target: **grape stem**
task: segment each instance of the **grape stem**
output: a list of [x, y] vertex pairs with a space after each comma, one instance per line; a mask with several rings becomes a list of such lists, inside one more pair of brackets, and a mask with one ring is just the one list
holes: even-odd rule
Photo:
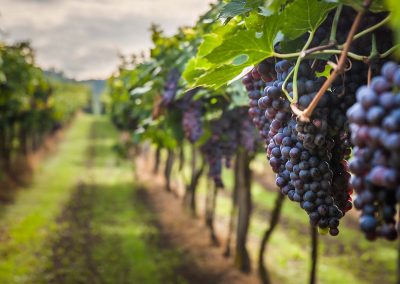
[[[339, 50], [341, 49], [337, 50], [321, 50], [313, 53], [313, 55], [323, 54], [327, 54], [331, 55], [336, 54], [342, 54], [343, 50]], [[368, 57], [356, 54], [352, 52], [348, 52], [346, 56], [355, 60], [361, 61], [365, 61]]]
[[325, 45], [318, 46], [305, 50], [304, 53], [305, 55], [314, 54], [317, 52], [322, 51], [329, 50], [327, 49], [335, 47], [337, 43], [335, 42], [331, 42]]
[[334, 43], [336, 46], [337, 41], [336, 40], [337, 28], [340, 16], [343, 6], [342, 4], [338, 6], [335, 12], [334, 18], [332, 24], [331, 32], [329, 41], [330, 43]]
[[289, 94], [286, 89], [286, 86], [288, 81], [291, 77], [294, 71], [294, 69], [292, 69], [287, 76], [282, 85], [282, 91], [285, 95], [291, 104], [293, 101], [293, 99]]
[[370, 86], [370, 84], [372, 77], [372, 69], [370, 64], [368, 67], [367, 83], [368, 86]]
[[375, 58], [379, 57], [379, 53], [377, 49], [377, 44], [375, 34], [372, 34], [371, 47], [371, 52], [369, 58], [370, 60]]
[[311, 31], [309, 35], [308, 39], [303, 48], [300, 55], [297, 59], [296, 63], [294, 67], [293, 82], [293, 99], [291, 103], [297, 103], [298, 99], [298, 95], [297, 80], [299, 67], [302, 60], [306, 55], [305, 52], [308, 48], [311, 43], [315, 33], [315, 31]]
[[[301, 56], [302, 54], [306, 54], [306, 58], [311, 57], [314, 55], [325, 54], [329, 55], [340, 54], [342, 53], [342, 50], [338, 49], [324, 49], [334, 46], [333, 43], [329, 44], [312, 48], [303, 52], [299, 52], [293, 53], [282, 54], [274, 52], [272, 56], [279, 58], [295, 58]], [[359, 61], [365, 61], [368, 57], [360, 55], [350, 52], [348, 52], [348, 57]]]
[[356, 17], [353, 23], [342, 50], [337, 67], [333, 71], [331, 75], [325, 82], [311, 102], [309, 106], [303, 111], [299, 110], [295, 104], [291, 104], [292, 111], [298, 116], [301, 121], [309, 121], [312, 114], [319, 101], [333, 82], [334, 82], [338, 75], [342, 74], [344, 71], [348, 53], [355, 34], [360, 24], [363, 15], [368, 9], [372, 1], [373, 0], [365, 0], [363, 4], [363, 9], [358, 12]]
[[391, 48], [385, 52], [379, 55], [379, 58], [385, 58], [393, 53], [396, 49], [400, 48], [400, 44], [397, 44], [395, 45]]

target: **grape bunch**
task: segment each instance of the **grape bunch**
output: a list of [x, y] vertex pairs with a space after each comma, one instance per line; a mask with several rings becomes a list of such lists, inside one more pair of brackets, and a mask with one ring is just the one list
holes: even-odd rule
[[201, 99], [197, 100], [194, 100], [194, 95], [199, 91], [199, 87], [186, 92], [182, 99], [177, 100], [176, 104], [178, 108], [182, 111], [182, 125], [185, 137], [189, 140], [190, 143], [194, 143], [198, 141], [203, 134], [203, 127], [201, 118], [203, 113], [202, 106], [203, 108], [203, 103]]
[[354, 156], [350, 163], [350, 169], [354, 175], [351, 181], [357, 194], [354, 206], [363, 212], [360, 218], [360, 227], [368, 239], [372, 240], [378, 237], [383, 237], [389, 240], [397, 240], [396, 219], [396, 205], [400, 198], [400, 118], [400, 97], [397, 93], [400, 86], [400, 66], [393, 62], [388, 62], [381, 68], [381, 75], [373, 78], [369, 87], [363, 86], [357, 90], [357, 102], [348, 112], [348, 118], [351, 124], [352, 134], [352, 141], [354, 145]]
[[[367, 133], [365, 127], [354, 135], [355, 127], [351, 127], [347, 118], [347, 111], [355, 102], [355, 94], [358, 88], [367, 83], [368, 76], [377, 74], [385, 60], [371, 57], [368, 64], [351, 59], [347, 60], [344, 73], [338, 76], [319, 101], [308, 122], [299, 121], [292, 112], [286, 96], [292, 97], [295, 88], [299, 97], [296, 106], [301, 110], [307, 108], [327, 79], [316, 75], [324, 70], [329, 61], [337, 62], [337, 55], [329, 58], [303, 59], [298, 68], [296, 86], [290, 76], [296, 62], [271, 58], [265, 60], [258, 65], [243, 79], [250, 101], [249, 115], [260, 134], [264, 138], [267, 157], [272, 168], [276, 175], [276, 184], [288, 198], [299, 203], [308, 214], [312, 224], [335, 236], [339, 233], [338, 227], [340, 218], [352, 208], [353, 186], [364, 187], [365, 181], [355, 178], [356, 183], [351, 183], [350, 169], [356, 167], [347, 163], [351, 155], [352, 141], [351, 137], [366, 137]], [[350, 51], [370, 57], [375, 45], [377, 52], [383, 53], [393, 46], [392, 30], [382, 25], [371, 33], [367, 33], [353, 40]], [[339, 18], [336, 36], [337, 43], [344, 43], [357, 13], [352, 8], [344, 7]], [[330, 32], [334, 16], [333, 10], [315, 33], [310, 48], [329, 43]], [[366, 13], [362, 19], [358, 32], [373, 26], [380, 22], [386, 17], [388, 13]], [[377, 163], [383, 163], [385, 154], [380, 150], [377, 154], [362, 150], [361, 152]], [[376, 178], [384, 179], [383, 174], [393, 179], [394, 171], [379, 175], [375, 169]], [[386, 209], [386, 218], [392, 220], [393, 210]], [[277, 53], [285, 53], [280, 43], [275, 46]], [[372, 137], [378, 137], [378, 132], [375, 126]], [[393, 63], [384, 70], [395, 70]], [[305, 34], [299, 40], [306, 41], [309, 35]], [[361, 168], [368, 161], [355, 164]], [[390, 235], [387, 225], [383, 231]], [[381, 193], [380, 198], [390, 199]], [[396, 204], [392, 199], [389, 207]], [[373, 115], [379, 116], [375, 108]], [[390, 158], [397, 161], [397, 155]], [[396, 139], [391, 135], [392, 143]], [[381, 88], [383, 83], [377, 83]], [[366, 198], [372, 196], [369, 192]], [[387, 81], [394, 80], [387, 77]], [[357, 205], [361, 205], [360, 198]], [[398, 159], [400, 165], [400, 155]]]
[[[258, 92], [258, 108], [256, 117], [263, 115], [269, 128], [263, 130], [262, 135], [265, 139], [267, 156], [270, 164], [276, 175], [276, 184], [289, 199], [296, 202], [308, 213], [310, 221], [313, 225], [329, 231], [331, 235], [338, 235], [339, 220], [351, 206], [350, 197], [349, 175], [347, 165], [343, 160], [346, 155], [341, 143], [349, 136], [345, 122], [345, 111], [339, 109], [344, 106], [343, 99], [336, 98], [334, 109], [327, 110], [328, 103], [333, 103], [328, 94], [321, 101], [318, 110], [311, 123], [304, 123], [297, 121], [281, 88], [285, 88], [292, 97], [293, 85], [292, 79], [288, 77], [294, 66], [294, 62], [283, 60], [277, 62], [275, 66], [276, 77], [274, 81], [267, 82], [261, 96]], [[299, 96], [299, 107], [307, 107], [323, 83], [325, 79], [315, 77], [310, 61], [304, 61], [299, 68], [297, 85]], [[341, 119], [332, 124], [332, 119], [339, 111], [341, 115]], [[251, 101], [256, 99], [253, 91], [246, 86], [249, 91], [249, 97]], [[336, 158], [332, 158], [331, 150], [338, 152]], [[245, 85], [250, 83], [248, 77], [244, 81]], [[282, 86], [287, 79], [287, 86]]]
[[183, 113], [182, 123], [185, 136], [189, 141], [190, 143], [194, 143], [199, 140], [203, 133], [203, 130], [201, 121], [202, 113], [201, 108], [202, 106], [201, 101], [193, 101], [189, 106]]
[[250, 100], [248, 113], [254, 125], [259, 131], [260, 136], [264, 138], [264, 139], [268, 139], [267, 135], [269, 130], [270, 122], [264, 115], [264, 113], [259, 107], [258, 102], [262, 95], [262, 92], [265, 86], [265, 84], [260, 73], [259, 73], [257, 69], [263, 70], [255, 67], [250, 73], [246, 75], [242, 81], [245, 87], [248, 92], [248, 96]]
[[[349, 127], [346, 117], [346, 112], [352, 102], [353, 93], [332, 92], [328, 90], [322, 97], [314, 111], [309, 122], [305, 122], [297, 121], [296, 129], [298, 139], [302, 142], [304, 147], [313, 155], [317, 156], [322, 160], [328, 162], [332, 172], [332, 176], [330, 193], [334, 198], [336, 204], [343, 214], [344, 214], [352, 208], [351, 197], [353, 190], [349, 183], [350, 177], [346, 160], [349, 156], [351, 152], [350, 134]], [[309, 77], [305, 80], [299, 80], [298, 84], [299, 100], [298, 104], [300, 109], [305, 109], [310, 103], [326, 79], [322, 77], [311, 79], [312, 73], [308, 67], [302, 68]]]
[[178, 70], [174, 67], [168, 74], [166, 82], [164, 87], [164, 91], [162, 99], [162, 105], [166, 107], [170, 106], [174, 100], [177, 92], [178, 84], [180, 78], [180, 74]]
[[230, 110], [225, 110], [220, 118], [211, 121], [211, 137], [202, 145], [201, 149], [209, 165], [209, 176], [213, 178], [213, 179], [217, 187], [224, 187], [221, 176], [223, 164], [225, 161], [225, 166], [229, 168], [231, 164], [231, 159], [236, 152], [238, 147], [242, 147], [248, 151], [253, 152], [256, 150], [258, 143], [256, 136], [256, 131], [253, 125], [247, 115], [248, 109], [245, 107], [238, 107]]

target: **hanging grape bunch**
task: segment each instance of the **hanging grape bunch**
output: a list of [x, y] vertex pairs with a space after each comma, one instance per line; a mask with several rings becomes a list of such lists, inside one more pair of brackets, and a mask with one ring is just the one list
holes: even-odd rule
[[[277, 58], [269, 58], [258, 65], [243, 79], [250, 101], [250, 117], [264, 139], [267, 157], [272, 168], [276, 175], [276, 184], [289, 199], [296, 202], [308, 213], [311, 223], [334, 236], [338, 234], [339, 221], [352, 207], [353, 186], [350, 182], [351, 177], [347, 161], [351, 153], [350, 126], [345, 114], [355, 101], [355, 91], [362, 85], [367, 83], [368, 75], [374, 74], [384, 60], [378, 60], [374, 54], [384, 51], [393, 44], [391, 31], [381, 24], [377, 29], [377, 33], [386, 33], [387, 37], [368, 35], [356, 37], [350, 51], [370, 58], [368, 64], [349, 58], [343, 74], [339, 74], [328, 89], [316, 99], [317, 95], [327, 79], [316, 72], [323, 72], [326, 65], [339, 59], [335, 56], [323, 59], [284, 60]], [[302, 38], [306, 43], [305, 48], [315, 48], [329, 43], [330, 30], [337, 15], [331, 12], [312, 37], [306, 34]], [[340, 42], [345, 42], [357, 12], [346, 6], [337, 21], [336, 39]], [[366, 13], [357, 30], [361, 31], [368, 29], [384, 20], [388, 13]], [[298, 118], [298, 112], [304, 112], [313, 101], [317, 101], [307, 121]], [[281, 53], [281, 47], [278, 43], [274, 48]], [[297, 113], [290, 107], [290, 103], [297, 108]], [[261, 90], [262, 80], [265, 88]]]
[[164, 87], [164, 91], [162, 99], [162, 105], [166, 107], [170, 106], [171, 104], [174, 100], [177, 92], [179, 79], [180, 79], [180, 75], [179, 71], [175, 68], [173, 68], [168, 74], [166, 82]]
[[190, 90], [184, 95], [183, 99], [179, 100], [177, 103], [178, 108], [183, 112], [182, 117], [182, 125], [184, 132], [185, 136], [189, 141], [190, 143], [194, 143], [198, 141], [203, 134], [202, 117], [202, 105], [203, 105], [201, 100], [194, 100], [194, 95], [198, 92], [198, 88]]
[[258, 65], [257, 70], [256, 68], [250, 73], [242, 80], [248, 92], [248, 96], [250, 100], [249, 111], [249, 115], [251, 118], [253, 123], [258, 130], [261, 137], [268, 140], [268, 133], [270, 125], [270, 121], [264, 114], [262, 110], [259, 105], [259, 100], [263, 95], [263, 90], [265, 86], [264, 81], [271, 81], [274, 75], [274, 60], [266, 60]]
[[352, 134], [352, 141], [354, 145], [354, 157], [351, 161], [350, 168], [354, 175], [352, 183], [357, 193], [357, 197], [354, 203], [356, 208], [362, 211], [362, 215], [360, 219], [360, 227], [368, 239], [374, 239], [378, 237], [383, 237], [389, 240], [397, 239], [396, 220], [396, 205], [400, 198], [400, 107], [400, 97], [397, 93], [400, 86], [400, 66], [393, 62], [388, 62], [382, 67], [381, 75], [373, 78], [370, 85], [361, 87], [357, 93], [357, 102], [348, 112], [348, 117], [351, 124]]
[[254, 152], [256, 150], [258, 143], [256, 136], [256, 131], [247, 115], [248, 108], [244, 107], [238, 107], [231, 110], [225, 110], [220, 118], [211, 121], [211, 137], [202, 145], [201, 149], [204, 154], [209, 165], [209, 175], [214, 181], [217, 187], [224, 187], [221, 176], [223, 164], [228, 168], [230, 168], [232, 159], [238, 148], [241, 147], [250, 152]]

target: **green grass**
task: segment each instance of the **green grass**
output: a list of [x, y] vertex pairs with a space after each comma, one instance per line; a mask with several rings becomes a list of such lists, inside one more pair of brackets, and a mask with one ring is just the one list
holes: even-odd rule
[[93, 197], [93, 230], [101, 236], [100, 244], [94, 247], [94, 259], [99, 266], [99, 270], [104, 283], [183, 283], [184, 281], [174, 274], [174, 270], [179, 264], [179, 253], [173, 250], [161, 250], [154, 244], [158, 242], [158, 230], [155, 224], [155, 216], [151, 214], [146, 206], [140, 198], [140, 189], [132, 187], [132, 164], [128, 161], [117, 161], [116, 155], [112, 150], [117, 134], [115, 130], [107, 120], [98, 121], [96, 136], [105, 137], [95, 142], [96, 158], [92, 172], [95, 183], [95, 193]]
[[79, 173], [84, 170], [84, 154], [89, 142], [87, 135], [92, 119], [81, 115], [67, 132], [64, 138], [65, 142], [61, 143], [57, 154], [46, 160], [41, 169], [40, 168], [32, 186], [28, 189], [19, 191], [14, 203], [3, 208], [0, 218], [0, 228], [2, 239], [0, 243], [0, 283], [30, 283], [29, 277], [36, 268], [42, 266], [42, 260], [38, 254], [44, 246], [46, 240], [52, 233], [55, 228], [55, 218], [60, 212], [60, 207], [68, 200], [70, 193], [75, 187]]
[[[1, 238], [0, 247], [0, 283], [119, 283], [185, 283], [173, 272], [180, 264], [180, 254], [176, 250], [158, 248], [159, 233], [153, 216], [140, 198], [140, 190], [132, 181], [132, 166], [128, 161], [119, 161], [112, 149], [118, 134], [106, 117], [97, 117], [82, 115], [73, 124], [67, 132], [58, 152], [44, 163], [31, 187], [19, 193], [14, 204], [4, 207], [0, 222]], [[77, 184], [83, 185], [80, 192]], [[94, 137], [90, 138], [90, 132], [94, 132]], [[90, 153], [95, 156], [90, 159]]]

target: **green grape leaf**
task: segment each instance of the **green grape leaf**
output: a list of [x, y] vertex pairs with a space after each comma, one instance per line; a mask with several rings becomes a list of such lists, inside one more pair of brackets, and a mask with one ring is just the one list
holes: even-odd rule
[[190, 85], [208, 69], [212, 66], [208, 61], [203, 58], [199, 57], [197, 57], [189, 60], [183, 73], [182, 72], [182, 76]]
[[315, 31], [325, 19], [330, 10], [331, 10], [337, 6], [337, 4], [324, 2], [315, 0], [297, 0], [287, 6], [283, 12], [284, 16], [284, 26], [282, 31], [285, 36], [290, 39], [294, 39], [307, 32], [308, 31]]
[[263, 16], [255, 12], [251, 12], [248, 17], [245, 18], [245, 23], [248, 30], [253, 30], [257, 32], [262, 32], [264, 28], [264, 24], [265, 16]]
[[284, 39], [280, 42], [280, 50], [278, 50], [282, 53], [286, 53], [299, 52], [303, 47], [306, 41], [306, 38], [302, 37], [298, 37], [298, 38], [292, 40], [288, 40]]
[[221, 18], [232, 18], [236, 16], [242, 15], [254, 10], [258, 9], [259, 6], [262, 5], [263, 0], [231, 0], [222, 7], [219, 16]]
[[[330, 3], [342, 4], [353, 7], [354, 9], [358, 10], [362, 9], [363, 4], [364, 0], [324, 0], [325, 2]], [[373, 0], [371, 5], [369, 9], [370, 10], [374, 12], [378, 12], [387, 11], [387, 9], [385, 6], [384, 0]], [[398, 1], [396, 0], [392, 1], [395, 2], [397, 4]]]
[[[264, 18], [262, 33], [257, 33], [253, 30], [237, 30], [224, 38], [221, 44], [205, 56], [201, 66], [192, 62], [187, 67], [184, 77], [190, 83], [191, 87], [204, 86], [213, 88], [217, 88], [231, 81], [241, 74], [244, 69], [254, 65], [266, 58], [272, 56], [274, 51], [274, 47], [282, 22], [281, 15], [274, 15], [269, 17]], [[204, 73], [196, 79], [194, 83], [192, 79], [196, 77], [198, 70], [202, 68]]]
[[222, 44], [223, 40], [230, 35], [235, 33], [238, 29], [238, 26], [236, 21], [231, 21], [226, 25], [222, 26], [218, 25], [213, 29], [212, 33], [207, 34], [203, 36], [203, 40], [198, 49], [198, 53], [196, 54], [201, 57], [202, 57], [208, 54], [214, 49], [218, 46]]
[[223, 64], [232, 62], [235, 58], [244, 54], [248, 56], [248, 65], [252, 65], [273, 54], [273, 45], [279, 30], [280, 26], [279, 16], [276, 15], [265, 18], [263, 33], [260, 35], [252, 30], [240, 30], [226, 38], [224, 40], [222, 44], [210, 52], [205, 58], [210, 62], [216, 64]]
[[203, 36], [203, 41], [201, 45], [199, 46], [198, 51], [198, 55], [201, 56], [205, 56], [222, 43], [222, 40], [223, 38], [214, 33], [210, 34], [207, 34]]
[[268, 16], [274, 13], [278, 13], [284, 9], [287, 5], [294, 1], [295, 0], [267, 0], [261, 8], [260, 6], [261, 13], [259, 14], [266, 16]]
[[246, 54], [253, 63], [255, 58], [257, 58], [256, 61], [260, 58], [262, 59], [271, 55], [273, 51], [273, 47], [271, 41], [267, 42], [263, 42], [263, 38], [257, 38], [255, 33], [251, 31], [246, 31], [242, 30], [244, 31], [240, 31], [231, 37], [225, 40], [220, 46], [216, 48], [209, 54], [205, 57], [209, 62], [218, 64], [221, 63], [225, 63], [233, 61], [237, 56], [241, 56], [242, 54]]
[[210, 88], [217, 89], [226, 84], [233, 79], [239, 75], [240, 75], [244, 68], [244, 66], [236, 66], [229, 64], [225, 65], [222, 65], [206, 73], [201, 76], [195, 81], [194, 86], [201, 86]]
[[219, 17], [226, 18], [232, 18], [236, 16], [244, 14], [251, 11], [253, 9], [250, 7], [246, 7], [246, 0], [232, 0], [224, 5], [221, 10]]

